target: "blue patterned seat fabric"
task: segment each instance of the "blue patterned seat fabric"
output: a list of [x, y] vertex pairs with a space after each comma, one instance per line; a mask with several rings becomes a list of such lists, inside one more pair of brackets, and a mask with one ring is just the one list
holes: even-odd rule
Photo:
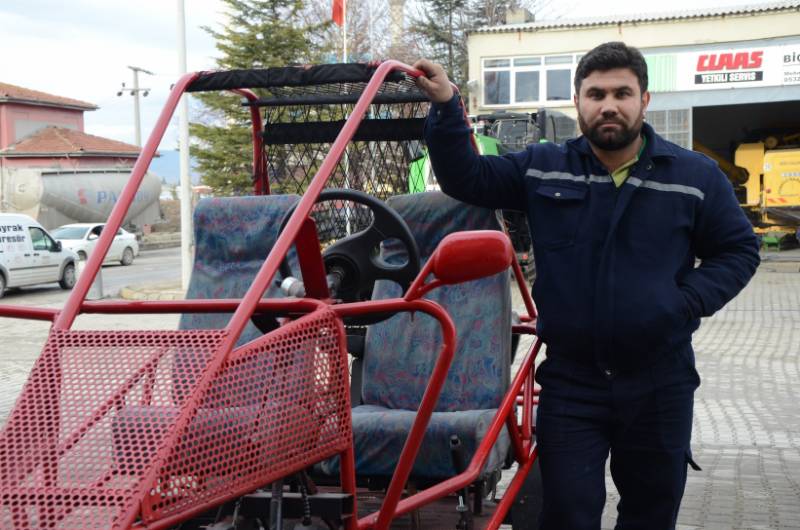
[[[286, 214], [300, 200], [298, 195], [268, 195], [203, 199], [197, 205], [194, 213], [195, 241], [195, 259], [185, 299], [222, 299], [243, 297], [276, 242], [281, 222]], [[177, 406], [126, 406], [116, 415], [112, 424], [112, 432], [116, 440], [129, 438], [143, 423], [148, 424], [157, 432], [167, 428], [178, 411]], [[205, 403], [208, 408], [200, 411], [198, 421], [193, 424], [193, 437], [200, 437], [216, 430], [205, 418], [215, 418], [213, 409], [225, 408], [230, 425], [252, 422], [263, 411], [253, 399], [232, 402], [230, 395], [218, 395], [212, 393]], [[179, 322], [179, 329], [222, 329], [229, 323], [231, 313], [202, 314], [184, 313]], [[189, 349], [174, 352], [174, 363], [171, 368], [174, 380], [194, 379], [199, 376], [199, 369], [195, 358], [196, 352]], [[242, 373], [240, 378], [236, 371], [252, 370], [252, 363], [244, 363], [227, 368], [225, 377], [229, 380], [253, 381], [252, 374]], [[257, 338], [263, 334], [249, 321], [237, 343], [237, 347]], [[269, 362], [264, 362], [265, 371], [260, 380], [265, 387], [272, 380], [273, 370]], [[180, 385], [173, 387], [174, 405], [180, 405], [186, 397], [185, 390], [179, 391]], [[282, 296], [278, 287], [270, 286], [265, 293], [264, 298]], [[289, 254], [289, 263], [294, 272], [298, 271], [296, 256], [293, 248]], [[117, 454], [118, 461], [125, 462], [126, 455]], [[259, 392], [253, 391], [251, 396], [257, 396]]]
[[[280, 224], [286, 213], [300, 200], [298, 195], [267, 195], [202, 199], [194, 212], [195, 242], [195, 259], [186, 295], [186, 299], [214, 299], [241, 298], [247, 291], [277, 239]], [[179, 329], [220, 329], [226, 326], [231, 317], [231, 313], [197, 314], [186, 313], [180, 318]], [[241, 345], [263, 335], [250, 321], [236, 344]], [[278, 287], [271, 285], [264, 294], [265, 298], [282, 296]], [[290, 253], [290, 261], [293, 271], [298, 271], [295, 254], [293, 249]]]
[[[442, 305], [452, 317], [457, 329], [458, 341], [454, 359], [412, 471], [412, 478], [440, 479], [455, 475], [451, 460], [449, 440], [451, 435], [456, 434], [464, 446], [468, 463], [482, 439], [509, 385], [511, 334], [510, 272], [505, 271], [494, 276], [436, 289], [425, 296]], [[368, 329], [366, 337], [362, 394], [364, 404], [353, 408], [353, 425], [357, 475], [362, 476], [390, 476], [395, 468], [441, 346], [441, 332], [438, 322], [428, 315], [401, 313]], [[426, 262], [441, 240], [450, 233], [467, 230], [501, 230], [497, 215], [493, 210], [469, 206], [437, 192], [392, 197], [388, 202], [406, 221], [419, 246], [421, 261]], [[509, 446], [508, 434], [504, 427], [483, 471], [484, 475], [502, 466]], [[378, 281], [372, 299], [382, 299], [401, 296], [400, 287], [392, 282]], [[402, 251], [388, 243], [382, 250], [384, 259], [396, 262]], [[328, 474], [338, 473], [338, 460], [322, 462], [322, 470]]]

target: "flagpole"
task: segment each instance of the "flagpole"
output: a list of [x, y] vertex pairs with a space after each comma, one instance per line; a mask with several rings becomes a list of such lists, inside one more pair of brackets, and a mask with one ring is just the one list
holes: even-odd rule
[[342, 57], [342, 62], [347, 64], [347, 35], [346, 24], [347, 20], [346, 13], [347, 0], [343, 0], [342, 19], [342, 42], [343, 46]]
[[[346, 14], [347, 4], [347, 0], [342, 0], [342, 44], [343, 48], [342, 53], [342, 63], [347, 63], [347, 32], [346, 28], [347, 19]], [[343, 153], [343, 160], [344, 186], [345, 189], [350, 189], [349, 174], [349, 160], [348, 151], [347, 146]], [[352, 233], [351, 218], [351, 213], [350, 208], [345, 205], [345, 229], [348, 236]]]

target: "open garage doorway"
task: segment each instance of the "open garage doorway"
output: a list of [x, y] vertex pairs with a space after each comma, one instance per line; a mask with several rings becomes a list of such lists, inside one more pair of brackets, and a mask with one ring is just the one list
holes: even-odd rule
[[733, 162], [735, 150], [741, 143], [762, 140], [770, 135], [800, 133], [800, 101], [784, 101], [780, 102], [738, 104], [733, 105], [694, 107], [692, 116], [693, 140], [707, 147], [726, 160]]

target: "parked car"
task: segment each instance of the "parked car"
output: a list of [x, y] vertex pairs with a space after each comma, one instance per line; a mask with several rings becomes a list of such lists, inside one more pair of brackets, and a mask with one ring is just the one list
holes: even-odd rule
[[[62, 243], [64, 247], [75, 252], [81, 260], [86, 260], [93, 250], [104, 227], [104, 223], [76, 223], [62, 226], [53, 231], [54, 237]], [[104, 262], [118, 261], [123, 265], [130, 265], [139, 252], [139, 246], [134, 234], [120, 228], [114, 238]]]
[[63, 289], [70, 289], [74, 286], [76, 279], [75, 263], [78, 259], [75, 253], [65, 248], [57, 241], [34, 219], [26, 215], [0, 213], [0, 298], [4, 293], [6, 288], [32, 285], [57, 281]]

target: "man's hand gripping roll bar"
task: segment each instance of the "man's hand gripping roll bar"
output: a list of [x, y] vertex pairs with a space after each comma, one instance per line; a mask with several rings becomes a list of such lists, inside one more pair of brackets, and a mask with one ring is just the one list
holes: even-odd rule
[[426, 94], [433, 103], [445, 103], [451, 99], [456, 91], [455, 85], [452, 84], [442, 66], [427, 59], [420, 59], [414, 63], [413, 67], [420, 71], [421, 75], [415, 76], [415, 82], [418, 88]]

